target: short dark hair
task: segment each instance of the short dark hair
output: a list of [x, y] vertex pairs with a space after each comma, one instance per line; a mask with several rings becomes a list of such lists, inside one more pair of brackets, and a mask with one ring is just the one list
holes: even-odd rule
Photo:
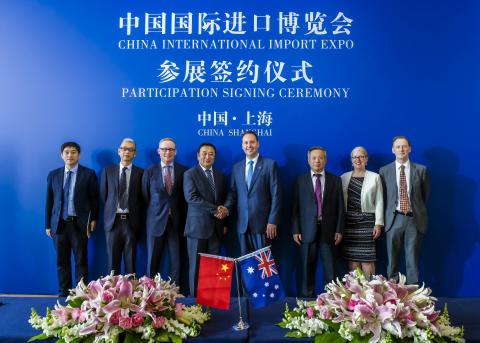
[[81, 149], [79, 144], [75, 142], [71, 141], [67, 142], [66, 142], [61, 145], [61, 153], [63, 153], [64, 149], [68, 147], [74, 148], [78, 151], [79, 155], [81, 153]]
[[395, 141], [399, 139], [403, 139], [407, 141], [409, 147], [410, 145], [411, 147], [411, 144], [407, 137], [402, 135], [399, 135], [395, 136], [392, 140], [392, 146], [394, 145]]
[[254, 135], [257, 142], [259, 141], [258, 136], [256, 132], [251, 130], [250, 130], [243, 132], [241, 136], [243, 141], [243, 137], [248, 134]]
[[326, 156], [327, 152], [327, 151], [324, 147], [318, 146], [313, 146], [308, 149], [308, 154], [309, 156], [311, 152], [315, 150], [320, 150], [324, 152]]
[[212, 143], [206, 142], [204, 142], [200, 144], [197, 149], [197, 153], [198, 155], [202, 147], [206, 146], [211, 147], [212, 147], [216, 155], [216, 148]]

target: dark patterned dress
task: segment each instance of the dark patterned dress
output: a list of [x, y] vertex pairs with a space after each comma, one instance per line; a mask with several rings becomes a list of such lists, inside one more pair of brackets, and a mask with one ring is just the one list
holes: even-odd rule
[[364, 177], [351, 177], [348, 187], [348, 195], [347, 208], [346, 225], [342, 242], [342, 253], [345, 259], [353, 261], [364, 262], [372, 262], [376, 260], [375, 240], [373, 238], [373, 230], [375, 223], [375, 213], [362, 213], [361, 208], [361, 193]]

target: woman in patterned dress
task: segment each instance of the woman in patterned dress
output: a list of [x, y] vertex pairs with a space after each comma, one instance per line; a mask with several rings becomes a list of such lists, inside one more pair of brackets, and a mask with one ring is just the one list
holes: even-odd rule
[[342, 244], [342, 255], [348, 262], [349, 269], [353, 270], [360, 267], [368, 280], [375, 272], [376, 251], [375, 244], [375, 240], [380, 236], [384, 221], [383, 191], [380, 176], [376, 173], [366, 170], [366, 166], [368, 161], [368, 155], [366, 149], [362, 147], [355, 147], [351, 153], [351, 158], [353, 170], [342, 175], [342, 181], [346, 212], [346, 224]]

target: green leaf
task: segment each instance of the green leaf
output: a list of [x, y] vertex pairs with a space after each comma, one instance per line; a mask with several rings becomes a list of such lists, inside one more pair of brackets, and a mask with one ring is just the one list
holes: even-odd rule
[[327, 332], [322, 334], [315, 337], [315, 343], [343, 343], [348, 342], [337, 333], [339, 332]]
[[79, 308], [83, 302], [84, 301], [83, 299], [78, 297], [79, 298], [75, 298], [71, 300], [70, 300], [68, 304], [72, 307], [75, 308]]
[[64, 339], [62, 338], [60, 339], [59, 339], [55, 342], [58, 343], [66, 343]]
[[172, 343], [182, 343], [182, 338], [176, 335], [172, 334], [169, 337]]
[[353, 340], [350, 342], [361, 343], [368, 343], [368, 342], [372, 336], [373, 338], [373, 334], [369, 334], [364, 336], [361, 336], [361, 335], [357, 333], [353, 333], [352, 336], [353, 336]]
[[95, 335], [91, 335], [87, 336], [84, 340], [83, 343], [93, 343], [95, 338]]
[[131, 332], [127, 332], [126, 336], [125, 334], [125, 340], [124, 338], [123, 343], [135, 343], [140, 342], [142, 341], [142, 337], [137, 334]]
[[158, 342], [170, 342], [168, 333], [164, 331], [163, 331], [158, 332], [157, 330], [157, 336], [156, 334], [155, 341]]
[[43, 333], [40, 334], [32, 337], [27, 341], [30, 342], [43, 340], [47, 340], [50, 337]]
[[282, 322], [275, 324], [278, 326], [282, 328], [286, 328], [286, 323], [282, 321]]
[[295, 330], [296, 331], [291, 331], [286, 333], [285, 336], [285, 337], [296, 338], [302, 338], [307, 337], [304, 334], [299, 331]]

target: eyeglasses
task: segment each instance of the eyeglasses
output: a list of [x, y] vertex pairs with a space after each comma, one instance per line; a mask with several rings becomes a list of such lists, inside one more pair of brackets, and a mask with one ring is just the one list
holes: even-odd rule
[[134, 148], [124, 147], [120, 147], [119, 149], [126, 152], [133, 152], [137, 150]]
[[160, 151], [165, 152], [173, 152], [177, 149], [173, 148], [159, 148]]
[[361, 158], [362, 160], [366, 158], [366, 156], [362, 155], [360, 156], [351, 156], [352, 161], [353, 160], [358, 159], [360, 160]]

